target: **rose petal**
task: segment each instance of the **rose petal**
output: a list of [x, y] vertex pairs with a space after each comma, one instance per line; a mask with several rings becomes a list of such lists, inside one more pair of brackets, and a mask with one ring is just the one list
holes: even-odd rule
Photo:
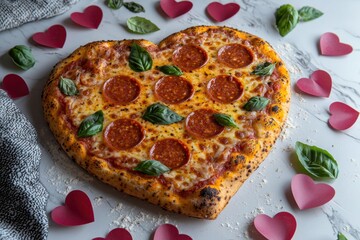
[[335, 102], [330, 105], [330, 106], [329, 110], [331, 115], [329, 119], [329, 123], [331, 127], [337, 130], [345, 130], [351, 127], [357, 120], [359, 116], [359, 112], [346, 104], [341, 102]]
[[217, 2], [211, 2], [207, 7], [207, 12], [215, 21], [220, 22], [221, 22], [230, 18], [236, 14], [240, 9], [240, 5], [236, 3], [232, 3], [224, 4]]
[[302, 174], [297, 174], [292, 178], [291, 185], [291, 189], [295, 200], [298, 206], [301, 210], [318, 207], [323, 205], [330, 201], [335, 195], [335, 190], [330, 185], [323, 183], [315, 184], [313, 180], [309, 176]]
[[349, 54], [353, 51], [353, 47], [348, 44], [341, 43], [338, 36], [336, 34], [329, 32], [323, 34], [320, 38], [320, 51], [322, 55], [329, 56], [341, 56]]
[[93, 208], [90, 200], [88, 196], [82, 191], [78, 190], [74, 190], [67, 195], [65, 201], [65, 205], [57, 207], [51, 212], [51, 217], [54, 222], [60, 225], [67, 226], [75, 226], [90, 223], [94, 221], [94, 217]]

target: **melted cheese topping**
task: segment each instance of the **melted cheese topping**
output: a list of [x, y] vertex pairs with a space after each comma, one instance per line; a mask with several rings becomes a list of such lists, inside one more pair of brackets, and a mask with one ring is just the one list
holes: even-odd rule
[[[242, 109], [247, 100], [254, 96], [265, 96], [271, 99], [271, 106], [282, 108], [281, 98], [276, 96], [276, 92], [272, 87], [277, 81], [282, 89], [287, 89], [288, 84], [280, 81], [288, 81], [283, 74], [287, 74], [283, 65], [278, 64], [272, 76], [258, 76], [250, 74], [258, 64], [266, 62], [282, 62], [267, 43], [252, 35], [244, 33], [234, 33], [234, 30], [222, 31], [211, 29], [202, 33], [192, 34], [181, 33], [171, 36], [165, 40], [157, 47], [146, 41], [138, 42], [141, 46], [147, 49], [153, 60], [153, 66], [151, 70], [144, 72], [135, 72], [128, 66], [128, 59], [130, 52], [130, 42], [101, 42], [84, 47], [77, 61], [65, 67], [62, 76], [68, 78], [73, 79], [80, 93], [76, 96], [65, 96], [66, 119], [77, 129], [83, 119], [99, 110], [103, 110], [105, 118], [104, 123], [104, 128], [117, 119], [124, 118], [131, 118], [139, 122], [145, 130], [145, 139], [138, 145], [130, 149], [117, 151], [110, 149], [105, 145], [103, 132], [93, 136], [88, 147], [89, 152], [108, 161], [109, 168], [124, 168], [133, 169], [139, 162], [149, 158], [149, 151], [156, 141], [166, 138], [177, 138], [184, 142], [189, 148], [191, 157], [188, 163], [163, 175], [164, 179], [177, 191], [186, 191], [205, 181], [210, 179], [221, 171], [226, 170], [225, 164], [229, 161], [229, 157], [234, 146], [241, 145], [241, 154], [249, 157], [246, 161], [251, 161], [252, 150], [253, 146], [262, 142], [257, 140], [266, 138], [269, 130], [276, 128], [280, 128], [284, 120], [281, 116], [276, 115], [272, 116], [267, 110], [256, 112], [248, 112]], [[155, 125], [141, 118], [146, 108], [153, 103], [161, 102], [154, 93], [156, 81], [166, 75], [157, 70], [155, 66], [173, 65], [172, 54], [178, 47], [189, 44], [195, 45], [204, 49], [208, 56], [208, 60], [204, 66], [190, 72], [184, 72], [183, 77], [193, 84], [194, 94], [191, 99], [178, 104], [167, 104], [167, 106], [180, 115], [185, 117], [195, 110], [204, 108], [231, 115], [240, 128], [226, 128], [220, 135], [207, 139], [194, 138], [186, 132], [184, 121], [168, 125]], [[140, 95], [136, 100], [124, 106], [107, 102], [103, 95], [102, 90], [105, 81], [117, 75], [126, 75], [135, 78], [140, 84]], [[242, 96], [234, 102], [225, 104], [211, 100], [207, 94], [206, 89], [208, 81], [219, 75], [230, 75], [236, 77], [244, 87]], [[242, 68], [230, 68], [218, 61], [218, 52], [221, 47], [235, 43], [240, 44], [248, 48], [253, 55], [252, 63]], [[266, 127], [269, 122], [274, 125]]]

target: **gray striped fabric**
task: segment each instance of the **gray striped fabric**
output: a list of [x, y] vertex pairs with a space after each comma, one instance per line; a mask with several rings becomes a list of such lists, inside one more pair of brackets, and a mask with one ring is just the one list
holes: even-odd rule
[[41, 155], [41, 151], [37, 142], [37, 135], [35, 129], [7, 95], [4, 91], [0, 89], [0, 240], [15, 240], [28, 239], [41, 240], [47, 238], [48, 222], [45, 209], [47, 201], [48, 195], [46, 190], [39, 181], [39, 167]]
[[0, 31], [16, 27], [28, 22], [34, 21], [50, 17], [61, 14], [68, 10], [72, 4], [74, 4], [80, 0], [0, 0]]

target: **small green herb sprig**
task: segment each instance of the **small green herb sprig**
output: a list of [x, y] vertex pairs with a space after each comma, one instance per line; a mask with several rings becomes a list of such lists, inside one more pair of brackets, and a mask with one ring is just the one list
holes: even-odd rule
[[153, 61], [150, 55], [146, 50], [134, 42], [131, 46], [131, 49], [128, 61], [129, 61], [129, 66], [133, 71], [138, 72], [142, 72], [150, 70], [152, 67]]
[[163, 125], [167, 125], [178, 122], [183, 120], [184, 118], [166, 106], [162, 104], [158, 103], [156, 103], [147, 107], [146, 111], [145, 112], [142, 117], [145, 120], [150, 122], [154, 124]]
[[302, 9], [296, 10], [292, 5], [288, 4], [284, 4], [277, 9], [275, 13], [276, 26], [281, 36], [283, 37], [285, 36], [295, 28], [299, 21], [300, 22], [305, 22], [313, 20], [323, 15], [323, 13], [319, 10], [315, 8], [307, 6], [300, 8]]
[[134, 170], [150, 176], [158, 176], [162, 175], [162, 174], [170, 171], [171, 169], [166, 166], [160, 162], [156, 160], [145, 160], [141, 162], [132, 170]]
[[26, 46], [22, 45], [18, 45], [16, 46], [15, 46], [9, 50], [9, 54], [15, 64], [19, 67], [24, 70], [28, 70], [29, 69], [35, 65], [35, 60], [33, 56], [30, 48]]
[[296, 142], [295, 149], [298, 159], [301, 164], [309, 175], [314, 178], [322, 178], [337, 179], [339, 171], [337, 162], [329, 152], [325, 150], [315, 146], [311, 146], [300, 142]]
[[73, 80], [67, 78], [63, 78], [61, 75], [59, 83], [59, 88], [60, 90], [64, 95], [71, 96], [79, 94], [79, 92]]
[[263, 110], [269, 103], [271, 101], [267, 98], [258, 96], [253, 96], [255, 97], [251, 97], [248, 101], [243, 107], [246, 111], [259, 111]]
[[95, 135], [100, 132], [102, 131], [103, 127], [104, 115], [102, 111], [100, 110], [90, 115], [83, 120], [80, 125], [78, 131], [77, 136], [82, 138], [85, 137], [89, 137]]
[[251, 72], [251, 74], [261, 76], [268, 76], [272, 75], [273, 72], [276, 66], [276, 63], [264, 62], [265, 63], [261, 63], [256, 66], [253, 72]]
[[219, 113], [217, 113], [213, 115], [217, 123], [221, 125], [222, 126], [234, 128], [239, 128], [235, 121], [234, 120], [230, 115]]
[[116, 10], [119, 9], [123, 6], [129, 10], [130, 11], [134, 13], [146, 12], [143, 6], [138, 3], [134, 2], [125, 2], [122, 0], [108, 0], [107, 4], [109, 8]]
[[165, 65], [161, 66], [158, 66], [157, 69], [163, 73], [167, 75], [175, 76], [179, 76], [183, 75], [183, 74], [182, 70], [178, 67], [174, 65]]
[[134, 17], [132, 17], [127, 20], [127, 26], [129, 30], [133, 33], [141, 34], [145, 34], [154, 32], [160, 30], [159, 27], [149, 20], [148, 19], [136, 16]]

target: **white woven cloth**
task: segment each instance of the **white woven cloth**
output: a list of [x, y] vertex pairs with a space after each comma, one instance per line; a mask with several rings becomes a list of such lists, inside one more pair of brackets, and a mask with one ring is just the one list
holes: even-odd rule
[[48, 220], [45, 209], [47, 201], [48, 195], [47, 191], [40, 182], [39, 175], [39, 168], [41, 156], [41, 151], [37, 141], [37, 135], [35, 129], [4, 91], [0, 89], [0, 240], [46, 240], [48, 231]]
[[72, 4], [74, 4], [80, 0], [0, 0], [0, 31], [1, 31], [19, 26], [25, 23], [51, 17], [57, 15], [61, 14], [68, 10]]

